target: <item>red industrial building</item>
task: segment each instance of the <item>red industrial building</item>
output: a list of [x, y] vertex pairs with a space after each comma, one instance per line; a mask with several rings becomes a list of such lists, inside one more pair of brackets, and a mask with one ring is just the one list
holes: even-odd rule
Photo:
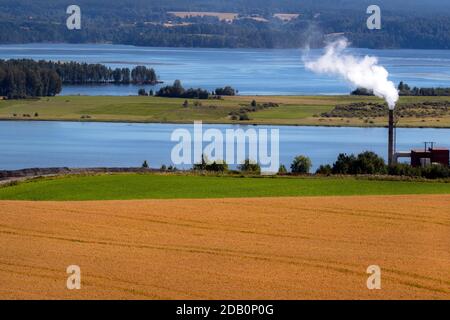
[[436, 163], [446, 166], [449, 166], [449, 156], [450, 154], [449, 149], [443, 148], [437, 148], [432, 145], [428, 149], [426, 144], [424, 149], [411, 150], [411, 166], [418, 167]]
[[424, 149], [416, 149], [409, 152], [402, 151], [396, 152], [395, 149], [395, 123], [394, 110], [390, 108], [389, 112], [388, 135], [388, 162], [389, 166], [398, 163], [398, 158], [410, 158], [412, 167], [423, 167], [434, 164], [439, 164], [448, 167], [449, 165], [450, 151], [446, 148], [435, 147], [435, 142], [424, 142]]
[[395, 152], [393, 158], [393, 163], [398, 163], [398, 158], [410, 158], [411, 162], [411, 166], [416, 167], [422, 167], [433, 164], [440, 164], [444, 166], [449, 166], [450, 151], [446, 148], [434, 147], [434, 143], [425, 143], [425, 147], [422, 149], [416, 149], [409, 152]]

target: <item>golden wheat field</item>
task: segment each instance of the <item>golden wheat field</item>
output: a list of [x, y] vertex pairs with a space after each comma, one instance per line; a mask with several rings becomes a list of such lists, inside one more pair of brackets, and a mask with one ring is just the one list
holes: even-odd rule
[[[84, 202], [28, 202], [0, 201], [0, 299], [103, 299], [395, 299], [450, 299], [450, 195], [422, 196], [381, 196], [178, 200], [106, 201]], [[369, 265], [379, 265], [382, 271], [382, 290], [368, 290], [366, 286], [367, 275], [366, 270]], [[81, 290], [66, 289], [66, 268], [70, 265], [79, 265], [81, 269]]]

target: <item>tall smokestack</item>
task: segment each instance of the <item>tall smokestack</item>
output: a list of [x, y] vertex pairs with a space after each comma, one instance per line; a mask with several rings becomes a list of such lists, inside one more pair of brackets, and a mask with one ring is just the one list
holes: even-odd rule
[[388, 136], [389, 134], [388, 147], [388, 164], [389, 166], [393, 165], [394, 151], [394, 110], [390, 109], [389, 110], [389, 127], [388, 132], [389, 130]]

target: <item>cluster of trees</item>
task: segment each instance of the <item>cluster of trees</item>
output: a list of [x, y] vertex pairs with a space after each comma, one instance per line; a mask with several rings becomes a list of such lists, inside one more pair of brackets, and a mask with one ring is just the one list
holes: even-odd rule
[[175, 80], [173, 84], [174, 85], [161, 87], [160, 90], [156, 92], [156, 96], [165, 97], [175, 98], [198, 99], [208, 99], [210, 94], [207, 90], [199, 89], [201, 88], [195, 89], [191, 88], [186, 90], [182, 85], [180, 80]]
[[[407, 8], [398, 0], [380, 0], [378, 4], [383, 8], [383, 28], [375, 32], [367, 29], [365, 22], [368, 17], [365, 13], [370, 1], [353, 0], [343, 1], [324, 0], [320, 1], [308, 0], [232, 0], [228, 1], [182, 0], [156, 0], [148, 3], [136, 0], [116, 0], [106, 6], [99, 0], [80, 0], [76, 3], [83, 9], [82, 30], [70, 31], [65, 27], [67, 1], [61, 0], [2, 0], [0, 14], [0, 43], [59, 42], [82, 43], [110, 43], [152, 46], [201, 47], [233, 47], [278, 48], [282, 47], [297, 48], [309, 43], [312, 47], [322, 45], [328, 34], [343, 33], [347, 36], [354, 46], [374, 48], [450, 48], [450, 5], [445, 0], [409, 0]], [[176, 18], [168, 11], [200, 11], [235, 12], [243, 16], [256, 15], [266, 20], [237, 19], [230, 23], [214, 17]], [[273, 13], [300, 13], [300, 17], [287, 23], [273, 17]], [[163, 25], [170, 21], [171, 26]]]
[[321, 174], [342, 174], [346, 175], [367, 174], [387, 174], [387, 167], [383, 158], [380, 157], [373, 152], [367, 151], [356, 155], [339, 154], [337, 160], [332, 166], [328, 165], [324, 165], [320, 166], [316, 173]]
[[131, 70], [131, 81], [132, 83], [143, 84], [156, 84], [158, 81], [156, 73], [153, 68], [148, 68], [144, 66], [137, 66]]
[[236, 91], [235, 89], [230, 86], [227, 86], [223, 88], [217, 88], [214, 92], [215, 95], [222, 96], [235, 96], [237, 92]]
[[[291, 172], [295, 174], [304, 174], [309, 173], [312, 166], [312, 162], [311, 162], [310, 158], [307, 157], [302, 155], [298, 155], [300, 156], [295, 157], [291, 165]], [[283, 168], [279, 168], [282, 169], [278, 171], [283, 171]]]
[[[193, 169], [194, 171], [207, 172], [213, 172], [224, 173], [229, 170], [228, 164], [224, 161], [208, 161], [207, 157], [203, 155], [200, 163], [194, 164]], [[249, 159], [245, 159], [244, 162], [237, 167], [238, 171], [247, 174], [253, 174], [258, 175], [261, 173], [261, 169], [260, 165], [256, 162]]]
[[[219, 172], [223, 173], [229, 171], [228, 164], [224, 161], [209, 161], [205, 155], [202, 155], [201, 161], [193, 166], [193, 171], [215, 172]], [[312, 166], [312, 162], [309, 158], [305, 156], [299, 155], [293, 161], [291, 165], [291, 170], [292, 174], [308, 174]], [[257, 175], [261, 173], [261, 166], [255, 161], [249, 159], [245, 159], [244, 162], [237, 166], [237, 170], [243, 173], [248, 174], [253, 174]], [[278, 174], [288, 174], [288, 172], [284, 165], [281, 165]]]
[[18, 61], [20, 60], [0, 60], [0, 95], [8, 98], [9, 99], [19, 99], [28, 97], [45, 96], [54, 96], [60, 92], [62, 87], [62, 82], [60, 77], [55, 71], [37, 63], [34, 63], [30, 60]]
[[421, 88], [415, 87], [411, 89], [410, 86], [402, 81], [399, 85], [398, 87], [399, 93], [401, 96], [450, 96], [450, 88]]
[[193, 165], [193, 170], [198, 171], [219, 172], [223, 172], [221, 173], [228, 171], [228, 166], [226, 162], [224, 161], [214, 161], [210, 162], [205, 155], [202, 154], [201, 162]]
[[158, 81], [155, 71], [144, 66], [137, 66], [131, 70], [127, 68], [118, 69], [112, 69], [100, 64], [92, 64], [73, 62], [36, 61], [28, 59], [13, 59], [9, 60], [0, 60], [0, 96], [4, 96], [10, 99], [16, 99], [30, 97], [49, 96], [53, 96], [60, 93], [63, 84], [84, 84], [105, 83], [128, 84], [132, 83], [141, 84], [156, 84]]
[[317, 174], [330, 175], [334, 174], [339, 175], [356, 175], [360, 174], [379, 175], [408, 176], [406, 177], [420, 177], [429, 179], [450, 178], [450, 170], [449, 166], [437, 165], [433, 165], [422, 167], [413, 167], [408, 164], [398, 164], [390, 166], [386, 165], [385, 160], [373, 152], [368, 151], [355, 155], [340, 154], [333, 165], [321, 165], [316, 172]]
[[141, 96], [152, 96], [154, 95], [154, 91], [153, 90], [149, 90], [149, 92], [148, 92], [143, 88], [142, 88], [138, 90], [138, 95]]
[[[398, 89], [400, 96], [450, 96], [450, 88], [421, 88], [415, 87], [411, 89], [409, 85], [401, 81], [398, 86]], [[351, 95], [368, 96], [373, 96], [373, 91], [363, 88], [358, 88], [351, 92]]]
[[358, 88], [351, 92], [351, 95], [364, 96], [372, 96], [374, 95], [372, 90], [370, 90], [363, 88]]
[[243, 163], [238, 166], [238, 170], [244, 173], [249, 174], [259, 174], [261, 173], [261, 169], [260, 165], [256, 162], [249, 159], [246, 159]]
[[[208, 99], [211, 95], [215, 98], [219, 99], [223, 96], [234, 96], [237, 92], [236, 90], [229, 86], [222, 88], [218, 88], [210, 93], [206, 90], [199, 88], [195, 89], [193, 88], [185, 89], [182, 84], [180, 80], [175, 80], [172, 85], [161, 87], [156, 93], [156, 96], [165, 97], [175, 98], [196, 99]], [[148, 91], [147, 93], [145, 89], [142, 88], [138, 90], [138, 95], [143, 96], [152, 96], [155, 94], [153, 90]], [[188, 101], [185, 101], [184, 106], [187, 107], [188, 105]]]

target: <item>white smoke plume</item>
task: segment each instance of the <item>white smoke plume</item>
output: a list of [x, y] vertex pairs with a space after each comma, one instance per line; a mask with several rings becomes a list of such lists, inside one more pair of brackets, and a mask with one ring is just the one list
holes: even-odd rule
[[385, 68], [379, 65], [376, 57], [367, 56], [359, 58], [344, 52], [349, 44], [346, 38], [334, 41], [327, 46], [324, 54], [316, 60], [312, 61], [305, 61], [305, 65], [307, 69], [317, 73], [338, 75], [342, 77], [353, 85], [362, 88], [372, 91], [377, 96], [385, 99], [390, 109], [394, 109], [399, 98], [399, 94], [393, 82], [388, 80], [389, 73]]

